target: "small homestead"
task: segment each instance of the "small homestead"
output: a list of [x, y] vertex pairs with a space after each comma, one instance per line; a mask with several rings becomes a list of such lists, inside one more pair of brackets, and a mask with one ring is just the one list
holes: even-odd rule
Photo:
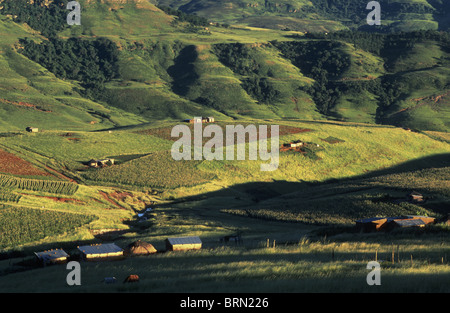
[[103, 260], [116, 259], [122, 258], [124, 253], [123, 249], [122, 249], [113, 243], [107, 244], [99, 244], [93, 245], [79, 246], [78, 249], [81, 253], [84, 260], [91, 261]]
[[377, 217], [372, 217], [374, 218], [369, 218], [358, 220], [356, 221], [356, 225], [357, 229], [361, 231], [370, 232], [380, 230], [383, 225], [387, 222], [387, 218]]
[[115, 160], [110, 158], [105, 158], [107, 159], [91, 159], [87, 164], [89, 167], [94, 168], [104, 167], [108, 166], [113, 165], [115, 164]]
[[35, 252], [35, 256], [36, 256], [39, 263], [45, 266], [46, 265], [55, 264], [59, 264], [67, 262], [69, 256], [64, 250], [60, 249], [51, 249], [53, 250], [49, 250], [40, 252]]
[[130, 256], [149, 255], [155, 253], [157, 253], [157, 251], [152, 244], [139, 240], [136, 241], [130, 244], [125, 248], [124, 253], [125, 256]]
[[316, 143], [308, 142], [304, 142], [300, 140], [296, 140], [288, 143], [284, 143], [280, 148], [280, 152], [293, 152], [302, 154], [304, 156], [313, 160], [319, 160], [321, 159], [318, 155], [317, 153], [324, 150], [324, 148], [318, 144]]
[[427, 225], [426, 224], [423, 220], [419, 219], [396, 219], [396, 220], [389, 221], [391, 222], [386, 226], [391, 229], [397, 228], [414, 227], [424, 227]]
[[408, 200], [413, 203], [419, 203], [424, 202], [424, 196], [421, 194], [417, 192], [414, 191], [407, 195]]
[[296, 141], [295, 141], [288, 143], [283, 144], [283, 147], [290, 148], [295, 148], [302, 147], [304, 144], [305, 143], [299, 140], [298, 140]]
[[39, 129], [35, 127], [27, 127], [26, 130], [28, 132], [36, 133], [39, 132]]
[[191, 236], [193, 237], [184, 237], [170, 238], [166, 239], [165, 244], [166, 242], [166, 250], [169, 251], [181, 251], [192, 250], [201, 249], [202, 247], [202, 242], [200, 238], [196, 236]]
[[192, 124], [199, 123], [214, 123], [215, 121], [214, 117], [196, 117], [194, 118], [185, 120], [185, 122], [192, 123]]
[[356, 221], [356, 225], [357, 229], [361, 231], [368, 232], [382, 230], [390, 230], [398, 228], [415, 227], [424, 227], [435, 222], [435, 218], [431, 217], [410, 215], [404, 215], [406, 216], [390, 217], [377, 217], [362, 219]]
[[306, 143], [305, 143], [300, 140], [296, 140], [296, 141], [285, 143], [280, 147], [280, 151], [282, 152], [289, 151], [293, 151], [302, 152], [301, 149], [302, 147], [306, 146]]

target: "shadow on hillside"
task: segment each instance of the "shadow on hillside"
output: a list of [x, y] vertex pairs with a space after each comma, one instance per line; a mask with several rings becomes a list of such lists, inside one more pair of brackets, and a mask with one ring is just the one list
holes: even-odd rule
[[428, 2], [434, 7], [438, 9], [433, 12], [433, 17], [438, 23], [438, 30], [443, 31], [448, 31], [448, 30], [450, 26], [450, 4], [448, 1], [432, 0], [428, 0]]
[[[375, 171], [345, 179], [334, 179], [323, 182], [292, 182], [282, 181], [262, 182], [247, 183], [238, 185], [218, 191], [209, 192], [196, 196], [184, 197], [163, 205], [153, 205], [154, 208], [174, 207], [172, 206], [177, 203], [184, 203], [192, 201], [200, 201], [205, 199], [222, 198], [230, 199], [230, 196], [235, 197], [241, 196], [253, 200], [254, 203], [271, 199], [301, 190], [309, 191], [313, 187], [320, 187], [324, 190], [331, 189], [339, 185], [351, 182], [350, 191], [346, 188], [346, 193], [350, 192], [357, 191], [359, 187], [357, 182], [365, 179], [369, 179], [391, 174], [399, 174], [421, 170], [425, 169], [450, 167], [450, 153], [446, 153], [423, 158], [406, 162], [396, 166]], [[0, 253], [0, 260], [15, 258], [17, 260], [21, 258], [27, 263], [33, 256], [33, 252], [61, 248], [71, 255], [77, 255], [77, 246], [93, 244], [103, 242], [98, 238], [90, 240], [83, 240], [67, 242], [55, 242], [31, 246], [27, 247], [20, 251], [14, 251], [10, 253]], [[222, 221], [223, 216], [229, 216], [225, 213], [225, 215], [209, 214], [205, 213], [210, 221]], [[22, 268], [20, 266], [11, 268], [11, 271], [17, 271], [29, 269], [29, 265], [25, 264]], [[185, 210], [181, 208], [179, 214], [197, 214], [196, 211]], [[444, 206], [441, 211], [449, 213], [449, 206]], [[139, 235], [139, 228], [132, 229], [140, 236]], [[285, 223], [282, 221], [271, 221], [275, 223]], [[415, 191], [422, 192], [420, 188]], [[0, 272], [0, 276], [6, 274]], [[396, 188], [391, 186], [388, 188]]]
[[[167, 206], [177, 203], [182, 203], [192, 201], [197, 201], [219, 197], [226, 197], [234, 194], [237, 198], [240, 195], [245, 196], [253, 200], [254, 203], [267, 200], [298, 191], [306, 190], [313, 187], [332, 188], [344, 184], [353, 183], [386, 175], [407, 173], [426, 169], [450, 167], [450, 153], [446, 153], [413, 160], [391, 167], [368, 172], [364, 174], [340, 179], [331, 179], [321, 182], [308, 182], [304, 181], [296, 182], [280, 181], [274, 180], [271, 182], [252, 182], [236, 185], [230, 188], [223, 189], [194, 196], [189, 196], [177, 199], [171, 203], [167, 204]], [[357, 191], [359, 187], [355, 184], [354, 190]], [[416, 192], [422, 192], [419, 187]], [[350, 192], [347, 189], [346, 193]]]
[[185, 47], [181, 50], [177, 58], [173, 61], [176, 63], [167, 70], [168, 74], [172, 77], [173, 81], [172, 86], [172, 90], [177, 94], [183, 96], [187, 94], [189, 90], [189, 86], [193, 84], [199, 77], [195, 70], [193, 62], [198, 58], [198, 54], [194, 45]]

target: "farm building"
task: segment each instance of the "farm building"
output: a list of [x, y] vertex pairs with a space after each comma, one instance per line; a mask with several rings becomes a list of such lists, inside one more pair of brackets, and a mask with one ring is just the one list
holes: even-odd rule
[[67, 260], [69, 256], [64, 250], [60, 249], [54, 249], [46, 251], [40, 252], [35, 252], [35, 254], [38, 260], [42, 265], [55, 264], [59, 264], [67, 262]]
[[404, 215], [406, 216], [390, 217], [380, 217], [368, 218], [356, 221], [356, 226], [358, 230], [367, 232], [380, 230], [384, 229], [389, 230], [400, 227], [402, 228], [407, 227], [422, 227], [435, 222], [435, 218], [431, 217], [410, 215]]
[[407, 215], [403, 217], [407, 219], [409, 219], [418, 220], [416, 219], [421, 220], [427, 225], [435, 222], [436, 219], [432, 217], [422, 216], [411, 215]]
[[417, 203], [425, 201], [423, 195], [417, 192], [413, 192], [407, 195], [409, 201], [411, 202], [415, 202]]
[[186, 237], [170, 238], [166, 239], [166, 250], [171, 251], [177, 251], [190, 250], [201, 249], [202, 245], [202, 242], [200, 238], [196, 236], [192, 236], [194, 237]]
[[116, 160], [108, 158], [107, 159], [103, 159], [95, 160], [97, 159], [92, 159], [87, 163], [89, 167], [93, 167], [95, 168], [100, 167], [104, 167], [110, 165], [114, 165]]
[[152, 254], [157, 252], [153, 245], [143, 241], [139, 240], [136, 241], [130, 244], [125, 248], [124, 255], [128, 256], [147, 255]]
[[39, 129], [34, 127], [27, 127], [26, 130], [28, 132], [32, 132], [34, 133], [39, 132]]
[[299, 140], [292, 142], [283, 144], [283, 146], [289, 148], [294, 148], [301, 147], [305, 144]]
[[195, 124], [196, 123], [211, 123], [215, 122], [215, 121], [214, 117], [194, 117], [196, 118], [186, 120], [184, 121]]
[[101, 166], [114, 165], [115, 161], [116, 160], [108, 158], [106, 159], [102, 159], [97, 161], [100, 167]]
[[377, 217], [373, 218], [369, 218], [363, 219], [356, 221], [356, 226], [358, 230], [368, 232], [378, 230], [380, 230], [383, 225], [387, 222], [387, 218]]
[[185, 120], [185, 122], [192, 123], [190, 124], [202, 123], [203, 121], [204, 120], [200, 117], [196, 117], [194, 118]]
[[122, 258], [124, 251], [119, 247], [113, 243], [108, 244], [99, 244], [95, 245], [79, 246], [78, 249], [82, 254], [83, 259], [88, 260], [94, 260], [113, 259]]
[[92, 159], [87, 163], [89, 167], [98, 167], [98, 165], [97, 160]]
[[390, 229], [398, 228], [415, 227], [425, 227], [426, 223], [423, 220], [419, 219], [395, 219], [388, 222], [387, 228]]

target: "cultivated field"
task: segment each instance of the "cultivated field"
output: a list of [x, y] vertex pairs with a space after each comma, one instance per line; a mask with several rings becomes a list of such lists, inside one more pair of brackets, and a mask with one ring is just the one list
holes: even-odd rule
[[[450, 37], [446, 31], [449, 6], [441, 1], [388, 1], [382, 32], [334, 31], [367, 25], [356, 2], [319, 0], [185, 1], [162, 0], [157, 3], [181, 8], [199, 15], [170, 13], [148, 1], [102, 1], [80, 0], [83, 10], [82, 26], [66, 26], [66, 2], [2, 0], [0, 15], [0, 235], [0, 292], [237, 292], [408, 292], [450, 292], [450, 231], [448, 221], [450, 198], [450, 65]], [[279, 145], [268, 148], [279, 153], [278, 168], [272, 172], [261, 172], [262, 159], [249, 160], [250, 143], [244, 143], [246, 160], [173, 160], [170, 150], [178, 139], [170, 137], [173, 127], [182, 124], [194, 129], [185, 119], [214, 116], [216, 125], [280, 125]], [[82, 262], [82, 286], [68, 287], [66, 265], [39, 267], [34, 252], [62, 248], [78, 261], [78, 246], [115, 242], [121, 249], [138, 239], [153, 244], [159, 252], [149, 256], [102, 262]], [[437, 222], [422, 228], [405, 228], [369, 233], [360, 232], [354, 225], [359, 218], [416, 215], [435, 217]], [[204, 243], [200, 251], [166, 252], [166, 238], [198, 235]], [[381, 286], [367, 286], [367, 262], [376, 260], [381, 264]], [[132, 274], [140, 276], [139, 284], [104, 284], [105, 277], [117, 277], [119, 283]], [[422, 203], [407, 198], [412, 192], [424, 195]], [[284, 144], [300, 141], [303, 146], [289, 150]], [[237, 236], [242, 242], [226, 242], [227, 236]], [[29, 126], [40, 128], [36, 134], [24, 131]], [[418, 30], [422, 31], [395, 33], [389, 31]], [[102, 166], [101, 159], [115, 160]]]
[[[449, 186], [448, 143], [428, 134], [409, 132], [399, 128], [337, 122], [280, 121], [285, 131], [280, 138], [280, 144], [297, 140], [319, 145], [321, 149], [304, 153], [281, 150], [279, 170], [271, 174], [258, 171], [261, 161], [195, 161], [178, 163], [171, 159], [169, 150], [174, 139], [167, 137], [167, 130], [176, 123], [150, 125], [108, 132], [87, 133], [50, 132], [21, 135], [19, 142], [7, 137], [0, 138], [1, 144], [30, 158], [35, 158], [75, 179], [77, 183], [67, 180], [39, 180], [2, 174], [1, 183], [4, 188], [1, 199], [5, 206], [2, 210], [2, 256], [0, 281], [16, 281], [14, 285], [0, 283], [0, 291], [38, 291], [26, 280], [46, 281], [38, 285], [47, 291], [62, 292], [71, 291], [65, 283], [65, 266], [38, 268], [32, 266], [33, 252], [63, 247], [70, 254], [76, 253], [76, 246], [80, 244], [114, 242], [123, 248], [138, 238], [153, 244], [161, 252], [165, 250], [164, 241], [169, 236], [201, 236], [203, 247], [201, 251], [160, 253], [146, 257], [128, 258], [118, 262], [82, 263], [84, 281], [78, 292], [156, 292], [199, 291], [309, 292], [319, 291], [356, 292], [375, 291], [366, 284], [367, 262], [376, 258], [382, 263], [382, 285], [376, 292], [447, 292], [449, 274], [449, 228], [443, 224], [415, 230], [401, 230], [389, 233], [366, 234], [355, 232], [354, 221], [359, 218], [390, 215], [425, 215], [441, 218], [448, 212]], [[101, 282], [104, 277], [113, 276], [123, 279], [130, 274], [138, 274], [142, 280], [136, 285], [106, 285]], [[102, 168], [89, 168], [83, 163], [92, 157], [114, 157], [118, 163]], [[422, 204], [409, 203], [404, 196], [411, 191], [422, 192], [428, 201]], [[239, 233], [244, 240], [240, 245], [220, 242], [221, 237]], [[67, 138], [80, 138], [76, 142]], [[42, 142], [38, 147], [32, 142]]]

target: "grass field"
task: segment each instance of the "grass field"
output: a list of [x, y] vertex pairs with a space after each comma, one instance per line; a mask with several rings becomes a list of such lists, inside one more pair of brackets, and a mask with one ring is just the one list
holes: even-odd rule
[[49, 236], [55, 236], [70, 231], [93, 221], [96, 217], [79, 214], [73, 214], [48, 210], [41, 210], [16, 207], [5, 207], [0, 210], [2, 224], [0, 227], [2, 236], [1, 237], [0, 245], [2, 248], [14, 246], [42, 239]]
[[[59, 223], [57, 229], [45, 225], [47, 238], [21, 236], [20, 242], [12, 236], [3, 236], [4, 240], [14, 240], [5, 251], [20, 253], [22, 257], [1, 261], [0, 281], [8, 280], [0, 285], [1, 292], [35, 292], [39, 290], [49, 292], [189, 292], [316, 292], [373, 292], [366, 283], [367, 263], [376, 258], [382, 265], [382, 285], [376, 292], [448, 292], [446, 281], [450, 275], [448, 261], [448, 226], [434, 226], [426, 231], [402, 231], [385, 234], [356, 234], [352, 227], [354, 219], [374, 215], [423, 214], [435, 216], [445, 212], [445, 205], [448, 201], [448, 157], [423, 159], [423, 164], [437, 167], [414, 172], [420, 160], [394, 168], [380, 169], [380, 175], [374, 174], [354, 180], [336, 179], [332, 182], [310, 184], [298, 182], [285, 182], [233, 184], [228, 180], [228, 189], [218, 183], [208, 183], [192, 187], [183, 187], [155, 195], [141, 191], [131, 191], [126, 188], [110, 187], [80, 186], [74, 195], [63, 197], [37, 191], [27, 191], [20, 199], [18, 205], [27, 209], [12, 208], [4, 212], [42, 212], [48, 212], [66, 219], [68, 224]], [[65, 282], [67, 271], [63, 265], [44, 268], [29, 268], [32, 252], [61, 247], [70, 253], [76, 253], [76, 245], [82, 243], [99, 243], [103, 240], [95, 234], [99, 231], [111, 232], [108, 238], [123, 248], [137, 238], [152, 243], [158, 250], [164, 250], [164, 240], [171, 236], [199, 235], [205, 245], [201, 251], [175, 253], [170, 252], [112, 262], [82, 263], [82, 285], [77, 289], [69, 289]], [[424, 206], [390, 204], [390, 200], [404, 196], [405, 192], [412, 189], [421, 191], [431, 199]], [[103, 285], [103, 277], [115, 276], [120, 281], [130, 274], [139, 274], [140, 282], [135, 285]], [[243, 245], [219, 243], [220, 237], [240, 232], [244, 240]], [[244, 172], [242, 167], [228, 166], [222, 168], [231, 176]], [[145, 221], [139, 222], [135, 214], [152, 207]], [[77, 224], [70, 218], [78, 216], [90, 224]], [[349, 138], [340, 133], [339, 137], [349, 142]], [[396, 256], [392, 265], [392, 250]], [[344, 143], [328, 144], [333, 147]], [[34, 224], [40, 219], [32, 218]], [[5, 233], [9, 228], [1, 227]]]
[[[276, 223], [264, 222], [249, 224], [244, 220], [242, 225], [247, 225], [247, 234], [243, 245], [218, 243], [218, 236], [208, 237], [207, 230], [217, 229], [217, 225], [203, 225], [202, 231], [198, 231], [199, 223], [169, 210], [157, 210], [156, 220], [164, 223], [170, 233], [153, 234], [150, 238], [140, 236], [160, 249], [163, 245], [163, 237], [180, 232], [203, 235], [204, 247], [201, 251], [181, 252], [169, 252], [143, 257], [132, 257], [121, 261], [82, 263], [82, 286], [70, 287], [65, 282], [67, 271], [63, 265], [12, 273], [0, 277], [0, 281], [8, 279], [8, 289], [0, 288], [1, 292], [35, 292], [45, 288], [46, 292], [146, 292], [150, 293], [169, 292], [260, 292], [264, 293], [293, 292], [386, 292], [390, 293], [407, 292], [448, 292], [449, 265], [446, 257], [449, 247], [444, 234], [420, 234], [410, 233], [386, 235], [382, 234], [362, 235], [355, 239], [355, 234], [342, 234], [338, 237], [323, 237], [308, 238], [304, 236], [308, 229], [283, 223], [284, 233], [272, 231], [269, 238], [268, 230], [280, 229]], [[367, 286], [367, 262], [377, 260], [381, 265], [381, 286]], [[136, 284], [120, 284], [130, 274], [139, 275], [140, 282]], [[295, 229], [298, 237], [289, 243], [282, 240], [283, 236]], [[117, 284], [105, 285], [102, 279], [113, 276], [119, 280]], [[114, 241], [121, 246], [125, 246], [132, 240], [132, 236]], [[64, 245], [67, 252], [75, 251], [74, 246]], [[234, 220], [226, 217], [222, 222]], [[270, 241], [267, 248], [265, 237]], [[231, 229], [225, 229], [226, 234]]]

